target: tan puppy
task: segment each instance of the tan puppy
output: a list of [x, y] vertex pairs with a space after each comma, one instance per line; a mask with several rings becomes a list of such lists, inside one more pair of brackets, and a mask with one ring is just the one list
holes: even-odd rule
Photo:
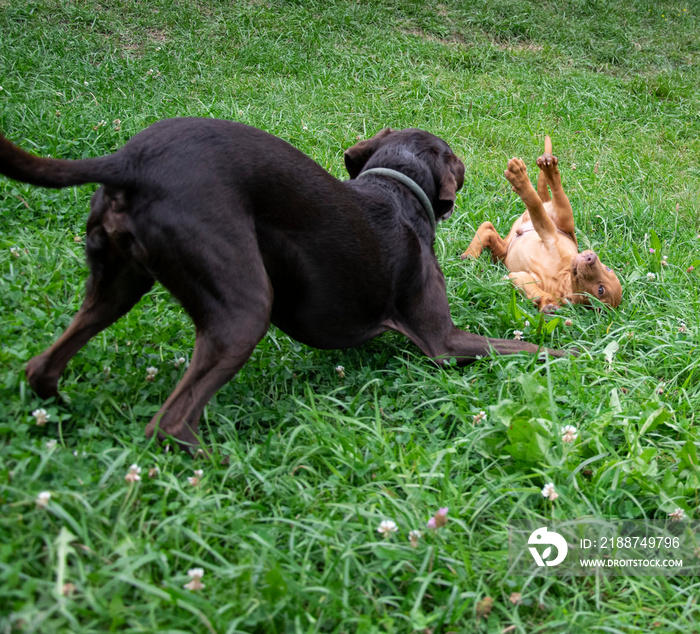
[[551, 154], [552, 149], [550, 136], [545, 136], [545, 153], [536, 160], [540, 170], [536, 191], [529, 180], [525, 164], [521, 159], [513, 158], [508, 161], [505, 177], [528, 208], [513, 225], [506, 238], [501, 238], [490, 221], [483, 223], [461, 258], [478, 258], [484, 247], [489, 248], [494, 262], [503, 262], [510, 271], [509, 276], [514, 285], [537, 304], [540, 311], [553, 312], [564, 302], [587, 304], [592, 296], [613, 307], [620, 305], [622, 290], [616, 274], [602, 263], [595, 252], [587, 250], [579, 254], [572, 208], [562, 188], [557, 158]]

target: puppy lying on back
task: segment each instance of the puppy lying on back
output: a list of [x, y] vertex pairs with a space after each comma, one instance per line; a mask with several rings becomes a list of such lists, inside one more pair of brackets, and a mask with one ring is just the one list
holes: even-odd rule
[[471, 243], [460, 258], [478, 258], [484, 247], [489, 248], [494, 262], [503, 262], [510, 271], [509, 276], [514, 285], [537, 304], [540, 311], [553, 312], [564, 302], [588, 304], [591, 296], [613, 307], [620, 305], [622, 290], [616, 274], [602, 263], [595, 252], [588, 250], [579, 253], [572, 208], [562, 188], [557, 158], [551, 154], [552, 149], [550, 136], [545, 136], [545, 153], [536, 160], [540, 170], [536, 191], [530, 182], [524, 162], [516, 157], [508, 161], [505, 177], [528, 208], [513, 225], [506, 238], [501, 238], [491, 222], [484, 222], [478, 229]]

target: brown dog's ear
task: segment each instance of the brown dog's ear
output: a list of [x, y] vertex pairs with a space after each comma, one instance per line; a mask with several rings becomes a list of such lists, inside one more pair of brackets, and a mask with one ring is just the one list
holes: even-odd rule
[[351, 179], [356, 178], [368, 160], [376, 150], [380, 141], [392, 132], [391, 128], [386, 128], [367, 140], [361, 141], [346, 150], [344, 154], [345, 165]]
[[446, 164], [446, 168], [441, 178], [438, 194], [438, 199], [437, 218], [447, 217], [451, 214], [456, 198], [456, 192], [463, 187], [465, 171], [465, 167], [462, 161], [454, 154], [448, 154], [445, 159]]

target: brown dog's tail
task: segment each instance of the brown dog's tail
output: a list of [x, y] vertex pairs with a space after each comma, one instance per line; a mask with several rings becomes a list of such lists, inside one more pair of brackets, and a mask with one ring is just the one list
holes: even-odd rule
[[124, 176], [117, 160], [111, 155], [87, 159], [69, 160], [37, 157], [17, 147], [0, 134], [0, 174], [15, 180], [35, 185], [52, 188], [59, 188], [90, 183], [100, 183], [110, 185], [126, 185]]
[[545, 137], [545, 150], [544, 148], [545, 153], [551, 154], [552, 152], [552, 146], [551, 139], [548, 134]]

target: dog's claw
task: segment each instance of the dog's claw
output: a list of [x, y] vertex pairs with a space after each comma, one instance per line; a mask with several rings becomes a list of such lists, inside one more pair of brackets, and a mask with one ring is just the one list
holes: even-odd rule
[[558, 162], [557, 157], [549, 153], [545, 153], [539, 157], [536, 162], [538, 167], [542, 170], [550, 169], [557, 166]]

